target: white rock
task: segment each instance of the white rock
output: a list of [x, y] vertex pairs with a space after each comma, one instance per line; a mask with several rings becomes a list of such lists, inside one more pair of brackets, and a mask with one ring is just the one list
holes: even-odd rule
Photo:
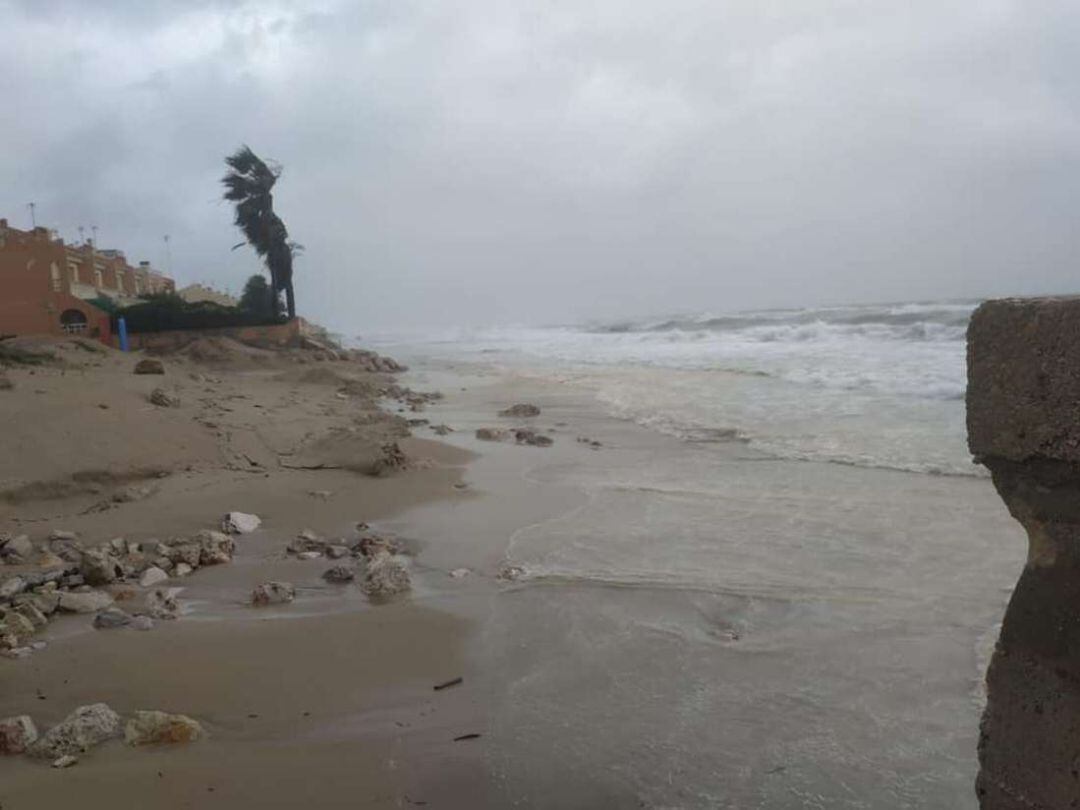
[[169, 574], [160, 568], [152, 565], [145, 570], [141, 575], [139, 581], [140, 586], [145, 587], [151, 587], [169, 579]]
[[245, 534], [250, 533], [258, 529], [261, 524], [261, 520], [257, 515], [239, 512], [230, 512], [225, 515], [222, 521], [222, 531], [232, 534]]
[[34, 554], [34, 547], [27, 535], [20, 535], [11, 539], [4, 546], [4, 554], [13, 554], [17, 555], [27, 561]]
[[152, 630], [155, 626], [154, 621], [151, 617], [143, 615], [140, 615], [133, 617], [129, 626], [132, 630], [147, 631]]
[[30, 749], [30, 755], [51, 759], [82, 753], [96, 745], [119, 735], [121, 720], [118, 714], [105, 704], [99, 703], [76, 708], [69, 716], [46, 732]]
[[318, 559], [323, 555], [317, 551], [305, 551], [297, 554], [297, 559], [302, 560], [307, 560]]
[[175, 577], [184, 577], [190, 575], [194, 569], [188, 564], [184, 562], [180, 562], [176, 564], [173, 572]]
[[459, 568], [453, 570], [449, 572], [449, 576], [453, 578], [458, 579], [464, 578], [470, 575], [471, 571], [467, 568]]
[[78, 758], [71, 755], [65, 755], [55, 759], [52, 763], [52, 768], [63, 769], [73, 766], [79, 762]]
[[95, 613], [108, 607], [113, 603], [113, 598], [107, 593], [100, 591], [89, 591], [85, 592], [61, 592], [58, 605], [60, 610], [75, 613]]

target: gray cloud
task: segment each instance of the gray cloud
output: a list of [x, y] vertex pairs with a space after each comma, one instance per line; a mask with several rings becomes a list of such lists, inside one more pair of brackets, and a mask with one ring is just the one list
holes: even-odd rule
[[490, 0], [271, 3], [220, 2], [8, 3], [0, 2], [7, 29], [0, 55], [0, 90], [13, 111], [0, 134], [0, 214], [20, 221], [31, 198], [45, 219], [70, 238], [79, 224], [100, 226], [102, 242], [162, 262], [162, 234], [172, 234], [173, 268], [180, 280], [217, 280], [236, 289], [258, 265], [247, 251], [229, 252], [237, 238], [228, 208], [217, 200], [222, 156], [242, 141], [286, 165], [277, 200], [292, 234], [308, 248], [296, 271], [300, 310], [349, 333], [388, 326], [506, 321], [560, 321], [665, 311], [1074, 290], [1072, 261], [1078, 247], [1069, 204], [1080, 173], [1080, 85], [1073, 45], [1080, 9], [1050, 0], [888, 4], [833, 0], [788, 3], [604, 0], [508, 4]]

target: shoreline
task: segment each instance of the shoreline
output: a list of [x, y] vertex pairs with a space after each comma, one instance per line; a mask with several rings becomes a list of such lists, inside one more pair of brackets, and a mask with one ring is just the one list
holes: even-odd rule
[[[363, 798], [370, 806], [533, 807], [780, 805], [806, 790], [828, 797], [846, 783], [873, 808], [901, 806], [905, 796], [969, 807], [984, 646], [1013, 574], [1014, 528], [986, 480], [798, 461], [753, 464], [744, 445], [689, 443], [607, 414], [579, 387], [465, 363], [435, 360], [414, 365], [400, 383], [447, 392], [447, 398], [416, 408], [401, 400], [396, 416], [449, 424], [455, 431], [433, 443], [431, 425], [414, 425], [411, 455], [430, 457], [420, 468], [375, 479], [344, 470], [283, 470], [284, 489], [262, 473], [193, 471], [166, 479], [159, 496], [82, 518], [103, 533], [117, 514], [133, 533], [180, 530], [194, 512], [252, 511], [266, 518], [261, 531], [241, 538], [234, 563], [202, 571], [185, 582], [198, 609], [153, 638], [155, 667], [167, 670], [172, 636], [203, 656], [197, 669], [211, 671], [243, 653], [222, 677], [234, 695], [250, 687], [259, 719], [208, 693], [208, 712], [180, 703], [159, 706], [207, 720], [210, 740], [179, 751], [133, 752], [110, 743], [68, 772], [0, 760], [0, 797], [65, 796], [65, 783], [106, 802], [108, 786], [146, 777], [144, 763], [169, 763], [191, 778], [177, 800], [147, 784], [158, 806], [354, 806]], [[331, 537], [374, 517], [377, 530], [406, 539], [412, 547], [413, 592], [402, 601], [370, 607], [355, 590], [337, 591], [318, 582], [327, 562], [274, 558], [301, 526]], [[155, 674], [162, 691], [124, 685], [150, 648], [128, 633], [119, 669], [100, 666], [116, 679], [118, 709], [148, 708], [123, 701], [185, 695], [182, 672]], [[261, 577], [291, 577], [300, 590], [295, 603], [256, 616], [233, 595]], [[473, 431], [521, 422], [554, 438], [552, 448], [479, 441]], [[501, 419], [495, 412], [521, 400], [542, 406], [536, 419]], [[783, 707], [808, 689], [798, 672], [814, 672], [812, 701], [794, 716]], [[64, 638], [30, 660], [30, 669], [74, 647]], [[878, 719], [869, 724], [845, 708], [854, 699]], [[246, 791], [241, 782], [268, 769], [275, 777]], [[0, 716], [27, 708], [3, 692]], [[900, 762], [880, 752], [897, 743], [906, 747]], [[456, 677], [465, 683], [437, 693], [431, 687]], [[17, 691], [25, 699], [36, 686], [28, 676]], [[326, 502], [307, 493], [326, 489], [339, 492]], [[288, 684], [278, 713], [275, 682]], [[89, 646], [79, 657], [96, 662], [101, 653]], [[312, 395], [333, 403], [333, 389]], [[334, 775], [312, 785], [312, 772]], [[222, 628], [235, 629], [236, 650]], [[807, 550], [806, 537], [826, 544]], [[915, 783], [900, 774], [924, 772]]]

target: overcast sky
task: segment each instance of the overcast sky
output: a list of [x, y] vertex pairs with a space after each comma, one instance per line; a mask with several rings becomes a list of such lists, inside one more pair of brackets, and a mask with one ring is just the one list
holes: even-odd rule
[[1079, 290], [1077, 198], [1080, 170], [1080, 4], [1066, 0], [650, 0], [399, 0], [275, 2], [192, 0], [0, 0], [0, 89], [5, 111], [0, 128], [0, 216], [27, 227], [27, 201], [37, 202], [38, 220], [74, 241], [78, 226], [99, 226], [99, 244], [165, 265], [163, 234], [171, 235], [172, 271], [180, 283], [203, 280], [236, 290], [259, 266], [248, 250], [229, 251], [239, 239], [219, 190], [223, 156], [243, 142], [285, 166], [275, 201], [293, 236], [308, 248], [296, 267], [298, 309], [346, 333], [446, 324], [539, 323], [688, 311]]

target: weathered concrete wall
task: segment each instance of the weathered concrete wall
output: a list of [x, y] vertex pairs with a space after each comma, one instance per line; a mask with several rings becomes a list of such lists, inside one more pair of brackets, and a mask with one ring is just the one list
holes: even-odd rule
[[987, 674], [988, 701], [982, 722], [979, 744], [980, 771], [976, 788], [983, 810], [1080, 808], [1080, 298], [995, 300], [984, 304], [973, 315], [968, 334], [968, 428], [970, 450], [991, 472], [995, 486], [1013, 516], [1024, 526], [1029, 538], [1028, 559], [1006, 611], [1000, 637]]

